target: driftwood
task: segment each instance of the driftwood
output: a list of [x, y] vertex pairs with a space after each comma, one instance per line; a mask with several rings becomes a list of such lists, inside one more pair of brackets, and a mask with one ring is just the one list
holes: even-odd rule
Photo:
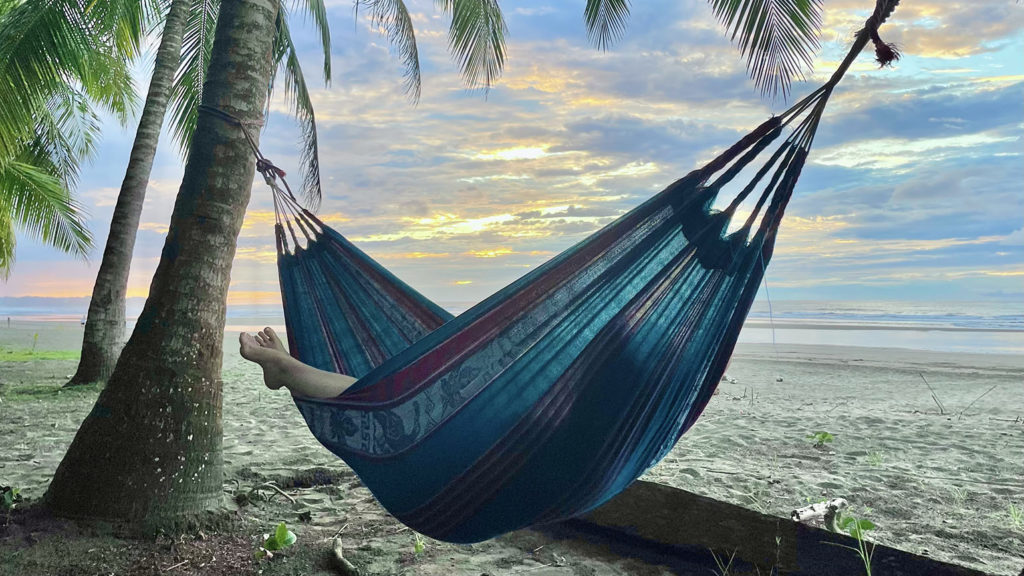
[[847, 507], [849, 502], [842, 498], [835, 498], [830, 500], [812, 504], [792, 511], [791, 518], [795, 521], [803, 523], [807, 523], [812, 520], [821, 519], [826, 526], [830, 527], [834, 525], [837, 512]]
[[[602, 544], [627, 556], [641, 558], [648, 554], [664, 563], [669, 556], [689, 567], [691, 562], [704, 565], [711, 560], [704, 550], [736, 551], [736, 561], [759, 566], [763, 576], [775, 565], [778, 572], [800, 576], [846, 576], [865, 573], [863, 561], [858, 554], [837, 553], [835, 545], [857, 547], [857, 540], [846, 534], [830, 532], [814, 526], [765, 515], [753, 510], [702, 496], [664, 485], [638, 480], [622, 493], [584, 517], [536, 528], [539, 532], [560, 538], [579, 537]], [[873, 548], [873, 566], [879, 574], [918, 574], [932, 576], [988, 576], [984, 572], [943, 562], [889, 547], [878, 542]], [[714, 518], [715, 522], [680, 522], [680, 518]]]

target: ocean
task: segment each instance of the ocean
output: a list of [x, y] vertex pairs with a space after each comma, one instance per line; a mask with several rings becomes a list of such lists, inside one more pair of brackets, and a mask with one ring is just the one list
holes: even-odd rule
[[[879, 301], [838, 301], [756, 300], [740, 335], [740, 343], [806, 344], [898, 348], [944, 352], [1024, 354], [1024, 301], [961, 301], [939, 302]], [[9, 316], [14, 321], [43, 321], [82, 322], [89, 304], [86, 298], [20, 298], [0, 297], [0, 327]], [[234, 305], [227, 308], [227, 331], [251, 331], [268, 325], [283, 329], [284, 322], [280, 305]], [[473, 306], [474, 302], [438, 302], [455, 315]], [[143, 299], [133, 297], [127, 305], [130, 322], [142, 310]]]
[[1024, 301], [991, 301], [979, 302], [961, 301], [939, 302], [879, 301], [773, 301], [759, 300], [754, 303], [740, 336], [740, 342], [763, 343], [810, 344], [896, 348], [948, 352], [1024, 354]]

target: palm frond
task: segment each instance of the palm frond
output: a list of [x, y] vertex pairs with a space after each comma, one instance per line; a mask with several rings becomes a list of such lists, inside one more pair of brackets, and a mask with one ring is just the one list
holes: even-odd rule
[[785, 96], [793, 79], [800, 78], [811, 67], [814, 55], [819, 47], [818, 34], [821, 23], [821, 0], [709, 0], [716, 18], [722, 23], [746, 59], [749, 74], [762, 94], [775, 96], [780, 92]]
[[464, 80], [469, 86], [489, 88], [500, 75], [504, 64], [506, 51], [505, 38], [508, 32], [500, 7], [496, 0], [436, 0], [443, 12], [450, 13], [452, 18], [449, 30], [449, 46], [458, 65]]
[[[60, 250], [81, 257], [86, 257], [91, 246], [92, 236], [85, 225], [82, 208], [73, 200], [61, 181], [47, 170], [20, 160], [0, 161], [0, 213], [9, 215], [10, 223], [27, 233]], [[12, 254], [7, 256], [0, 255], [0, 261], [11, 262]]]
[[123, 118], [129, 113], [135, 96], [127, 66], [127, 55], [119, 49], [111, 27], [116, 25], [101, 8], [107, 6], [106, 0], [96, 2], [95, 7], [90, 9], [82, 0], [26, 0], [6, 10], [0, 18], [0, 76], [5, 84], [0, 91], [0, 157], [10, 158], [20, 150], [23, 142], [31, 136], [38, 107], [77, 82], [84, 94]]
[[83, 92], [94, 102], [112, 114], [123, 126], [128, 124], [130, 119], [138, 109], [139, 101], [135, 87], [134, 79], [125, 61], [119, 57], [108, 54], [98, 53], [90, 56], [88, 73], [81, 82]]
[[315, 121], [315, 112], [289, 29], [286, 14], [279, 12], [277, 22], [277, 36], [275, 40], [275, 62], [284, 78], [285, 100], [293, 106], [295, 115], [301, 129], [301, 156], [300, 161], [303, 172], [303, 192], [308, 205], [313, 211], [318, 207], [322, 197], [319, 163], [317, 129]]
[[15, 260], [16, 250], [16, 237], [14, 231], [13, 223], [9, 215], [5, 213], [0, 213], [0, 280], [4, 281], [8, 279]]
[[598, 49], [607, 50], [610, 45], [621, 38], [626, 30], [629, 13], [629, 0], [587, 0], [584, 12], [584, 17], [588, 38]]
[[403, 89], [410, 97], [413, 102], [418, 101], [421, 93], [421, 74], [417, 48], [412, 20], [403, 0], [356, 0], [355, 9], [358, 14], [359, 5], [365, 5], [369, 10], [371, 22], [380, 28], [391, 44], [397, 51], [405, 69], [403, 74], [404, 78]]
[[26, 144], [24, 153], [31, 157], [30, 164], [40, 167], [45, 167], [49, 173], [60, 179], [64, 186], [69, 188], [76, 186], [81, 163], [92, 156], [101, 130], [101, 121], [91, 106], [87, 97], [79, 91], [73, 90], [55, 96], [38, 117], [35, 137]]
[[203, 84], [211, 56], [220, 0], [195, 0], [189, 13], [182, 39], [182, 47], [179, 68], [172, 85], [170, 103], [171, 119], [171, 130], [184, 156], [190, 146], [198, 118], [198, 108], [201, 102]]
[[307, 17], [312, 19], [314, 26], [320, 37], [320, 42], [323, 53], [323, 76], [325, 83], [330, 84], [331, 80], [331, 37], [326, 7], [323, 0], [294, 0], [294, 9], [303, 11]]
[[141, 45], [147, 29], [158, 17], [154, 10], [154, 0], [86, 0], [85, 11], [89, 19], [93, 24], [93, 31], [111, 37], [115, 53], [129, 60], [136, 58], [141, 54]]

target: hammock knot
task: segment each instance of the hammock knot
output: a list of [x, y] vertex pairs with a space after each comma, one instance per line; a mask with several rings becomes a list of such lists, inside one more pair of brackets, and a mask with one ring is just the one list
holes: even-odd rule
[[878, 30], [881, 25], [891, 14], [900, 0], [878, 0], [874, 12], [868, 19], [865, 24], [865, 29], [874, 45], [875, 50], [876, 60], [881, 67], [889, 66], [894, 62], [899, 60], [901, 55], [897, 48], [896, 44], [884, 42], [879, 35]]
[[264, 157], [257, 158], [256, 170], [263, 175], [268, 184], [271, 184], [278, 177], [284, 178], [286, 176], [286, 172], [275, 165], [268, 159]]

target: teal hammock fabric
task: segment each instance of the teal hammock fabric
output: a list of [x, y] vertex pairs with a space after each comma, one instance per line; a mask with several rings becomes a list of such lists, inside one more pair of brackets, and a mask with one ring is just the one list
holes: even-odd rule
[[[719, 382], [772, 253], [779, 224], [805, 161], [819, 119], [835, 82], [828, 83], [782, 115], [767, 121], [702, 168], [694, 171], [609, 225], [455, 318], [402, 282], [284, 193], [277, 196], [279, 269], [290, 351], [299, 359], [318, 368], [353, 375], [359, 379], [352, 388], [334, 399], [294, 399], [315, 438], [349, 464], [389, 513], [420, 533], [451, 542], [475, 542], [523, 527], [583, 514], [613, 497], [663, 457], [699, 416]], [[722, 190], [742, 172], [747, 180], [722, 210], [712, 210]], [[745, 214], [739, 229], [727, 234], [730, 221]]]

